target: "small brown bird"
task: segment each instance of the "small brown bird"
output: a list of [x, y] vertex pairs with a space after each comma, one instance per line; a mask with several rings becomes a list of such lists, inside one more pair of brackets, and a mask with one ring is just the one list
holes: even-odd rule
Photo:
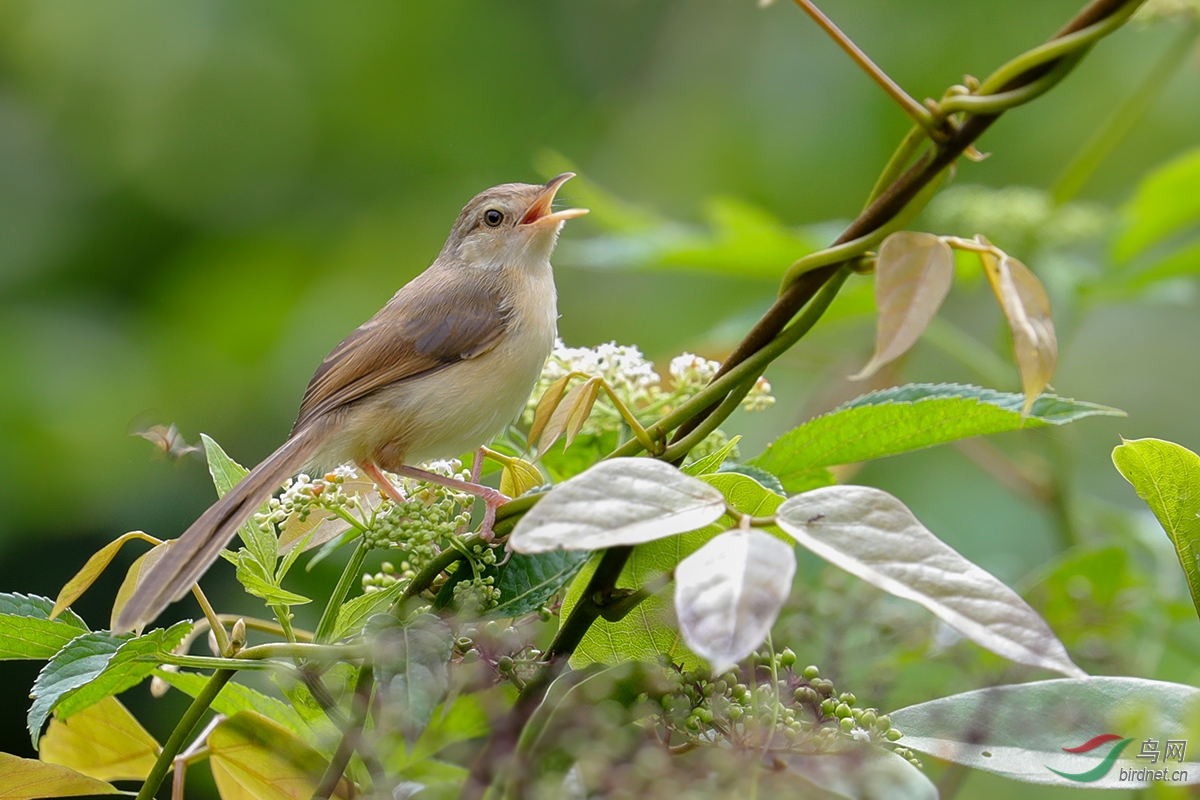
[[434, 475], [406, 465], [459, 455], [487, 443], [521, 413], [555, 341], [557, 320], [556, 292], [549, 259], [564, 221], [587, 213], [586, 209], [551, 210], [556, 191], [573, 173], [563, 173], [544, 185], [506, 184], [481, 192], [463, 208], [434, 264], [398, 291], [376, 315], [343, 340], [323, 361], [308, 385], [289, 439], [190, 526], [149, 571], [119, 615], [115, 630], [128, 630], [151, 621], [170, 603], [181, 598], [210, 566], [235, 533], [287, 478], [302, 470], [321, 474], [352, 460], [393, 499], [403, 499], [381, 470], [445, 484], [480, 496], [486, 502], [485, 531], [489, 533], [496, 507], [508, 499], [494, 489]]

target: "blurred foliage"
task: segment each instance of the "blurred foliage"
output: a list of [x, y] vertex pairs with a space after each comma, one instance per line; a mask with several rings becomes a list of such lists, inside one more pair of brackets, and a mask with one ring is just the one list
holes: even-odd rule
[[[26, 0], [0, 6], [0, 412], [0, 589], [52, 596], [98, 546], [131, 528], [174, 537], [212, 498], [201, 461], [162, 462], [133, 432], [175, 422], [188, 442], [210, 432], [241, 462], [253, 463], [285, 437], [307, 377], [327, 350], [433, 259], [460, 204], [486, 185], [551, 175], [565, 160], [585, 177], [566, 191], [594, 214], [569, 226], [557, 259], [562, 338], [575, 347], [617, 339], [662, 362], [685, 348], [719, 360], [775, 296], [775, 280], [795, 258], [828, 242], [867, 192], [907, 122], [794, 8], [725, 0], [494, 4], [149, 2], [39, 3]], [[981, 448], [940, 449], [873, 463], [854, 478], [897, 494], [938, 535], [1009, 583], [1023, 585], [1086, 669], [1196, 683], [1200, 635], [1170, 543], [1107, 459], [1118, 433], [1200, 443], [1197, 295], [1200, 156], [1200, 79], [1194, 50], [1072, 203], [1055, 206], [1048, 189], [1119, 99], [1137, 93], [1161, 50], [1189, 24], [1172, 17], [1120, 32], [1049, 97], [1001, 121], [980, 143], [992, 158], [960, 165], [956, 181], [912, 227], [942, 234], [985, 235], [1037, 272], [1050, 292], [1061, 347], [1056, 392], [1125, 409], [1129, 418], [1005, 434]], [[922, 612], [812, 564], [775, 636], [882, 709], [1025, 674], [938, 631]], [[1051, 33], [1079, 4], [1076, 0], [946, 3], [831, 0], [822, 7], [914, 96], [936, 95], [965, 70], [980, 74]], [[842, 380], [868, 358], [873, 327], [870, 279], [853, 279], [815, 333], [769, 372], [779, 404], [766, 413], [729, 421], [746, 456], [798, 423], [863, 391]], [[907, 381], [971, 381], [1009, 392], [1019, 387], [999, 311], [965, 274], [929, 335], [869, 388]], [[33, 672], [6, 663], [0, 750], [30, 755], [21, 724]], [[991, 796], [1055, 797], [1065, 793], [972, 777]], [[160, 740], [180, 711], [169, 698], [139, 717]], [[116, 584], [93, 590], [97, 610]]]

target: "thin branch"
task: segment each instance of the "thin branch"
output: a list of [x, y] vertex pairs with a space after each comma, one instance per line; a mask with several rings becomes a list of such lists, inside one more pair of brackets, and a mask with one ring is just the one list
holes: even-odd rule
[[857, 64], [923, 129], [932, 131], [936, 127], [937, 122], [927, 108], [910, 96], [880, 68], [810, 0], [794, 0], [848, 55]]

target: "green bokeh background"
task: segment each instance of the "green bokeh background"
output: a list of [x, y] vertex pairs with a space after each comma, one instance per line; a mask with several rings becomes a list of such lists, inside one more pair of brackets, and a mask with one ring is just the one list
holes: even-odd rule
[[[7, 2], [0, 12], [0, 589], [53, 596], [92, 551], [127, 529], [174, 537], [212, 500], [202, 463], [154, 460], [152, 448], [130, 431], [174, 421], [190, 441], [204, 430], [246, 464], [264, 457], [286, 436], [307, 378], [327, 351], [433, 259], [460, 205], [486, 185], [539, 180], [556, 153], [605, 190], [679, 222], [699, 224], [712, 197], [738, 197], [793, 227], [853, 217], [907, 123], [899, 110], [788, 2], [761, 11], [751, 0], [476, 3], [466, 2], [226, 2]], [[1094, 505], [1138, 506], [1107, 458], [1118, 436], [1167, 438], [1200, 449], [1200, 317], [1193, 294], [1177, 290], [1169, 296], [1102, 304], [1062, 325], [1059, 393], [1124, 408], [1130, 416], [1037, 434], [1035, 445], [1068, 456], [1072, 492]], [[556, 261], [563, 337], [569, 344], [636, 343], [660, 365], [685, 348], [719, 359], [774, 297], [778, 281], [690, 269], [586, 268], [572, 254], [605, 226], [595, 218], [570, 222]], [[937, 95], [966, 72], [982, 75], [1050, 34], [1079, 7], [1079, 0], [829, 1], [822, 7], [912, 95]], [[935, 533], [1010, 583], [1017, 583], [1063, 545], [1051, 511], [1006, 489], [953, 448], [873, 464], [860, 478], [899, 495]], [[1127, 28], [1103, 43], [1061, 87], [1001, 120], [980, 143], [989, 160], [960, 163], [957, 182], [1046, 187], [1175, 35], [1170, 25]], [[844, 380], [871, 352], [871, 317], [846, 313], [770, 370], [780, 402], [768, 412], [731, 421], [748, 455], [803, 418], [863, 389]], [[1085, 198], [1118, 208], [1145, 172], [1200, 142], [1200, 74], [1192, 57], [1085, 189]], [[0, 750], [32, 755], [22, 722], [37, 664], [0, 662]], [[1002, 353], [1007, 346], [993, 301], [978, 286], [957, 288], [944, 315]], [[924, 343], [892, 378], [899, 380], [979, 380]], [[102, 626], [122, 569], [114, 569], [76, 606], [95, 628]], [[177, 698], [159, 702], [147, 725], [162, 737], [181, 708]], [[1032, 795], [1028, 787], [977, 777], [989, 797]], [[1173, 665], [1170, 678], [1193, 683], [1200, 673], [1187, 661]], [[256, 610], [245, 598], [231, 600], [230, 610]]]

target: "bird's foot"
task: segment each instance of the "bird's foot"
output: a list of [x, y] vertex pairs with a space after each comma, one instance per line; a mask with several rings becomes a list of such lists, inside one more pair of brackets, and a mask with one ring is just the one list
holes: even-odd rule
[[494, 526], [497, 509], [511, 499], [494, 488], [445, 476], [408, 466], [402, 466], [394, 470], [395, 474], [443, 486], [474, 495], [485, 502], [484, 518], [479, 531], [480, 538], [489, 544], [494, 538]]

